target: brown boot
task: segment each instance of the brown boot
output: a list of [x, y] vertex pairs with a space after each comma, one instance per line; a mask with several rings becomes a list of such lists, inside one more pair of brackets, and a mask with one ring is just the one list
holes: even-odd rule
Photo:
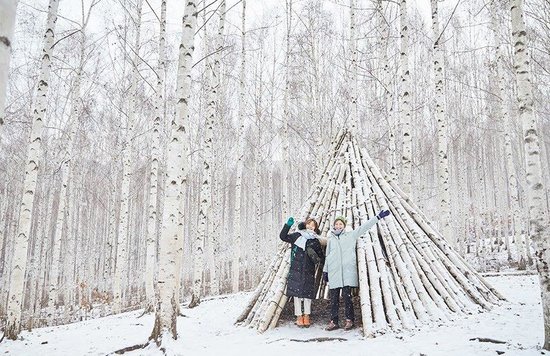
[[303, 326], [307, 328], [310, 327], [311, 323], [310, 325], [310, 315], [306, 315], [308, 314], [304, 315], [303, 316]]
[[326, 326], [325, 330], [330, 331], [331, 331], [335, 330], [339, 328], [339, 325], [335, 323], [331, 320], [327, 327]]
[[352, 320], [348, 319], [346, 319], [346, 324], [345, 322], [344, 330], [350, 330], [354, 328], [354, 324]]
[[299, 327], [304, 327], [304, 319], [303, 315], [299, 315], [301, 316], [297, 316], [296, 325]]

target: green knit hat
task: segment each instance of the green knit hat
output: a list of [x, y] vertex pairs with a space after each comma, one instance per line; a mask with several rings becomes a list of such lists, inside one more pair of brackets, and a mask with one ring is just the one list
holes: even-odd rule
[[343, 216], [337, 216], [334, 221], [333, 226], [336, 221], [340, 220], [344, 225], [345, 227], [347, 224], [347, 219]]

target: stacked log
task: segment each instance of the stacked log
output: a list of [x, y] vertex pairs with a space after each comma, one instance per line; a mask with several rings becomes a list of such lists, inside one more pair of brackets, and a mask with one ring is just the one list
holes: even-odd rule
[[[362, 236], [357, 242], [357, 255], [359, 278], [359, 292], [363, 333], [368, 338], [391, 330], [395, 332], [416, 327], [428, 322], [452, 320], [459, 316], [487, 310], [504, 298], [477, 273], [451, 246], [389, 175], [382, 172], [374, 163], [365, 150], [359, 148], [355, 139], [346, 131], [341, 131], [332, 144], [332, 150], [298, 217], [302, 219], [313, 217], [319, 221], [321, 234], [325, 239], [335, 217], [339, 215], [347, 216], [349, 226], [356, 228], [383, 209], [390, 210], [392, 214]], [[274, 258], [237, 322], [262, 332], [276, 326], [280, 315], [288, 299], [285, 294], [287, 278], [290, 265], [290, 245], [282, 241]], [[316, 279], [318, 283], [317, 298], [327, 297], [328, 287], [320, 278], [322, 266], [318, 267]], [[278, 236], [278, 231], [273, 231], [273, 237]]]

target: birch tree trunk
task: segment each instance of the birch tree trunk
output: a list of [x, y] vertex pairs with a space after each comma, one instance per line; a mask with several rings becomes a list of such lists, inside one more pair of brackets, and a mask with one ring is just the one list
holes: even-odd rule
[[33, 210], [35, 190], [36, 190], [42, 137], [42, 129], [47, 103], [47, 96], [51, 67], [51, 58], [59, 0], [50, 0], [48, 10], [46, 29], [44, 37], [44, 46], [42, 51], [41, 66], [37, 90], [37, 97], [32, 116], [32, 125], [27, 153], [23, 195], [20, 205], [17, 233], [14, 237], [15, 242], [14, 247], [9, 289], [8, 295], [7, 318], [4, 334], [8, 339], [16, 340], [21, 330], [21, 320], [24, 280], [27, 264], [27, 253], [29, 242]]
[[383, 111], [386, 115], [387, 125], [389, 129], [389, 140], [388, 144], [390, 152], [390, 161], [389, 174], [393, 179], [397, 179], [396, 168], [397, 163], [396, 150], [396, 130], [397, 126], [394, 121], [393, 110], [394, 112], [392, 83], [393, 79], [390, 70], [390, 63], [388, 57], [388, 47], [391, 40], [390, 37], [390, 26], [384, 14], [383, 0], [377, 0], [376, 5], [376, 11], [378, 15], [381, 29], [379, 41], [381, 54], [380, 53], [382, 67], [384, 108]]
[[281, 180], [282, 198], [282, 216], [284, 220], [290, 214], [288, 201], [290, 193], [289, 184], [290, 175], [288, 174], [290, 161], [289, 150], [289, 145], [288, 128], [290, 112], [289, 107], [290, 75], [290, 40], [292, 28], [292, 8], [293, 0], [286, 0], [286, 20], [287, 22], [285, 62], [285, 85], [283, 101], [283, 126], [282, 130], [283, 154], [282, 181]]
[[447, 119], [445, 109], [445, 93], [444, 70], [444, 54], [442, 46], [443, 40], [443, 32], [440, 32], [438, 14], [438, 0], [431, 0], [432, 12], [432, 35], [434, 36], [433, 49], [433, 64], [435, 87], [435, 110], [434, 115], [437, 122], [438, 138], [438, 178], [439, 198], [441, 222], [440, 231], [450, 244], [456, 248], [457, 244], [452, 232], [451, 225], [451, 201], [449, 175], [448, 152], [447, 125]]
[[156, 245], [158, 237], [158, 216], [157, 212], [158, 206], [158, 181], [160, 150], [160, 140], [161, 124], [165, 120], [164, 102], [165, 59], [166, 60], [165, 48], [166, 36], [166, 0], [161, 0], [160, 34], [159, 43], [159, 56], [157, 70], [157, 99], [155, 103], [155, 117], [153, 122], [152, 147], [149, 199], [146, 250], [145, 287], [146, 295], [145, 308], [147, 313], [153, 311], [154, 297], [154, 276], [156, 261]]
[[[217, 92], [219, 88], [219, 52], [220, 48], [216, 45], [214, 51], [213, 62], [208, 61], [206, 65], [207, 69], [207, 86], [209, 86], [207, 116], [204, 138], [203, 159], [203, 168], [199, 201], [200, 201], [198, 225], [198, 230], [195, 241], [194, 247], [195, 253], [194, 252], [193, 287], [191, 299], [188, 307], [193, 308], [200, 304], [203, 281], [205, 240], [208, 238], [208, 224], [211, 223], [212, 199], [212, 175], [213, 153], [213, 129], [216, 112]], [[219, 31], [223, 31], [223, 24], [225, 13], [225, 0], [222, 0], [219, 10], [220, 16]], [[219, 32], [216, 43], [220, 43]]]
[[401, 109], [400, 107], [403, 141], [402, 160], [402, 174], [401, 179], [403, 191], [409, 196], [411, 196], [412, 174], [412, 149], [411, 126], [411, 98], [409, 86], [410, 77], [408, 60], [409, 44], [407, 4], [407, 0], [400, 0], [400, 24], [401, 34], [400, 50], [401, 80]]
[[355, 2], [355, 0], [350, 0], [350, 40], [351, 66], [351, 101], [350, 116], [351, 126], [351, 130], [352, 134], [356, 135], [359, 129], [359, 122], [358, 115], [357, 102], [358, 80], [357, 82], [358, 74], [358, 66], [357, 62], [358, 54], [357, 48], [356, 29]]
[[[219, 160], [214, 161], [214, 152], [219, 152], [219, 144], [217, 149], [214, 146], [214, 141], [211, 145], [211, 153], [210, 155], [216, 171], [218, 172], [216, 182], [212, 181], [212, 185], [214, 188], [214, 194], [211, 194], [212, 200], [210, 211], [210, 218], [212, 227], [211, 242], [211, 247], [213, 251], [213, 256], [210, 274], [211, 278], [210, 283], [212, 295], [219, 295], [219, 290], [218, 265], [216, 261], [219, 259], [220, 226], [223, 222], [221, 211], [222, 211], [221, 204], [223, 199], [220, 195], [220, 182], [223, 182], [223, 176], [220, 164], [216, 164]], [[221, 54], [224, 44], [224, 37], [226, 9], [226, 1], [222, 0], [219, 9], [219, 16], [218, 31], [216, 39], [215, 56], [214, 54], [212, 71], [214, 74], [211, 78], [216, 80], [212, 82], [212, 86], [210, 93], [213, 102], [212, 107], [213, 114], [212, 127], [213, 131], [215, 121], [220, 128], [222, 121], [220, 106], [221, 98]], [[216, 217], [214, 222], [212, 215]], [[212, 138], [214, 136], [212, 130]]]
[[508, 189], [509, 199], [513, 216], [512, 225], [513, 240], [517, 243], [520, 265], [525, 264], [528, 258], [525, 254], [525, 248], [519, 248], [523, 223], [519, 201], [517, 173], [513, 158], [512, 137], [513, 131], [509, 116], [507, 103], [509, 82], [506, 77], [505, 66], [505, 50], [504, 45], [499, 37], [498, 14], [501, 4], [495, 2], [491, 7], [491, 17], [492, 25], [495, 41], [497, 80], [498, 80], [498, 90], [499, 96], [497, 106], [497, 110], [504, 134], [505, 157]]
[[532, 240], [535, 244], [535, 259], [541, 285], [542, 303], [544, 319], [545, 339], [543, 348], [550, 351], [550, 270], [548, 264], [550, 260], [550, 241], [547, 211], [545, 207], [544, 185], [542, 179], [540, 148], [535, 114], [533, 110], [533, 100], [529, 52], [527, 46], [527, 36], [523, 17], [522, 0], [510, 0], [512, 31], [512, 42], [514, 46], [514, 66], [516, 74], [519, 110], [519, 117], [522, 123], [524, 136], [527, 189], [527, 197], [529, 217], [529, 228]]
[[244, 125], [245, 105], [245, 88], [246, 55], [245, 51], [246, 41], [246, 29], [245, 25], [246, 13], [246, 0], [242, 0], [241, 33], [241, 63], [239, 83], [239, 110], [238, 115], [239, 127], [237, 172], [236, 183], [235, 204], [234, 231], [235, 239], [232, 245], [233, 250], [232, 269], [232, 293], [236, 293], [239, 291], [240, 277], [240, 263], [242, 236], [241, 216], [242, 204], [242, 177], [244, 169], [245, 139]]
[[127, 249], [130, 223], [130, 214], [129, 203], [130, 187], [132, 175], [132, 150], [131, 150], [134, 128], [134, 124], [137, 108], [136, 102], [138, 91], [138, 64], [140, 61], [139, 53], [140, 41], [141, 17], [143, 0], [138, 0], [136, 12], [137, 16], [135, 21], [136, 29], [133, 64], [131, 80], [129, 113], [127, 119], [127, 127], [124, 138], [122, 150], [123, 172], [123, 177], [120, 201], [120, 217], [119, 230], [117, 242], [117, 254], [113, 285], [113, 291], [114, 303], [113, 308], [115, 313], [120, 313], [122, 310], [122, 279], [126, 277], [128, 269], [128, 253]]
[[[48, 298], [49, 317], [54, 318], [55, 314], [54, 311], [58, 298], [58, 289], [59, 269], [62, 259], [60, 254], [61, 244], [63, 233], [67, 234], [65, 228], [69, 223], [69, 214], [72, 213], [67, 211], [68, 190], [69, 180], [72, 176], [74, 146], [80, 121], [81, 108], [80, 104], [81, 96], [81, 82], [85, 59], [86, 37], [86, 30], [92, 9], [98, 1], [94, 1], [90, 6], [86, 17], [82, 18], [82, 26], [80, 32], [80, 55], [79, 64], [76, 71], [74, 83], [72, 91], [71, 104], [72, 113], [68, 123], [68, 134], [67, 141], [66, 158], [62, 163], [62, 179], [56, 221], [55, 233], [53, 238], [52, 251], [52, 260], [49, 277]], [[53, 319], [49, 321], [50, 326]], [[74, 182], [69, 183], [74, 186]], [[84, 8], [82, 11], [84, 16]]]
[[16, 14], [18, 0], [0, 0], [0, 17], [2, 20], [0, 23], [0, 144], [2, 141], [2, 135], [5, 113], [5, 101], [7, 86], [7, 81], [10, 61]]
[[179, 282], [176, 278], [177, 274], [177, 261], [182, 256], [183, 222], [184, 212], [182, 208], [183, 196], [188, 168], [188, 156], [189, 150], [187, 130], [189, 115], [189, 103], [192, 83], [191, 78], [192, 58], [194, 50], [194, 37], [197, 20], [196, 3], [192, 0], [187, 0], [185, 11], [182, 21], [183, 30], [179, 53], [177, 92], [178, 97], [177, 114], [172, 122], [171, 138], [168, 144], [166, 180], [162, 229], [159, 244], [159, 266], [157, 287], [158, 296], [155, 313], [155, 322], [150, 339], [154, 339], [158, 344], [162, 343], [162, 339], [177, 339], [177, 291]]

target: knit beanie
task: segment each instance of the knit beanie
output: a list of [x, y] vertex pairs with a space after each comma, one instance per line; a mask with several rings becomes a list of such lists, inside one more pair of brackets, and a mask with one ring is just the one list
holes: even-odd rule
[[334, 225], [335, 222], [339, 220], [344, 224], [345, 227], [347, 224], [347, 219], [343, 216], [339, 216], [335, 218], [333, 225]]

